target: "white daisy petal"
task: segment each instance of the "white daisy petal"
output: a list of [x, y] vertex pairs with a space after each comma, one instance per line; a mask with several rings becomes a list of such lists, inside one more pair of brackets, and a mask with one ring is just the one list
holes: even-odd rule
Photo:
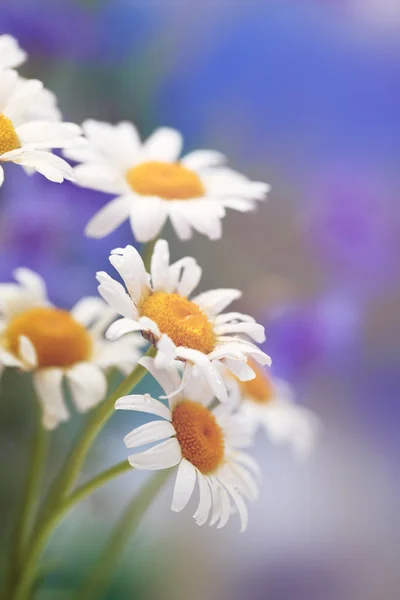
[[11, 69], [1, 70], [0, 102], [0, 112], [4, 112], [5, 107], [15, 88], [19, 77], [17, 72]]
[[85, 229], [85, 234], [90, 237], [101, 238], [106, 236], [117, 228], [128, 218], [132, 205], [132, 196], [119, 196], [107, 204], [91, 218]]
[[186, 257], [171, 265], [169, 270], [170, 278], [178, 283], [174, 284], [173, 291], [175, 291], [182, 296], [188, 296], [192, 293], [199, 283], [202, 274], [202, 270], [195, 259], [191, 257]]
[[78, 301], [78, 303], [72, 308], [71, 313], [75, 320], [76, 320], [85, 326], [87, 326], [93, 323], [93, 321], [103, 314], [104, 310], [107, 306], [101, 298], [95, 297], [85, 297]]
[[126, 334], [141, 330], [141, 327], [139, 323], [130, 319], [123, 318], [116, 321], [110, 325], [106, 332], [106, 338], [111, 341], [119, 339], [122, 336]]
[[200, 352], [189, 348], [177, 347], [176, 352], [177, 356], [186, 360], [188, 360], [198, 366], [217, 398], [222, 402], [227, 402], [228, 398], [226, 386], [217, 370], [210, 361], [207, 356]]
[[181, 134], [177, 131], [170, 128], [164, 127], [156, 130], [144, 143], [141, 152], [141, 159], [143, 162], [153, 160], [167, 162], [176, 162], [180, 155], [183, 143]]
[[199, 305], [207, 314], [216, 315], [220, 313], [230, 304], [235, 300], [241, 297], [242, 292], [236, 289], [218, 289], [201, 293], [201, 294], [192, 299], [192, 301]]
[[247, 364], [240, 360], [230, 358], [226, 358], [224, 362], [231, 373], [232, 373], [241, 381], [247, 381], [251, 380], [255, 378], [255, 374], [252, 368]]
[[0, 188], [3, 185], [4, 181], [4, 170], [2, 166], [0, 164]]
[[159, 401], [153, 398], [148, 394], [143, 395], [130, 395], [119, 398], [115, 405], [115, 409], [131, 410], [153, 414], [161, 417], [171, 422], [171, 412], [168, 407], [163, 404]]
[[256, 341], [256, 342], [261, 343], [265, 341], [265, 332], [264, 328], [261, 324], [250, 322], [243, 322], [241, 323], [229, 323], [221, 325], [215, 327], [215, 331], [218, 335], [235, 334], [239, 333], [247, 335]]
[[174, 436], [176, 432], [173, 426], [170, 422], [162, 421], [156, 421], [147, 423], [135, 429], [124, 437], [124, 442], [127, 448], [134, 448], [139, 446], [169, 438]]
[[25, 368], [23, 364], [19, 359], [9, 352], [0, 349], [0, 364], [4, 366], [23, 368]]
[[167, 366], [176, 358], [177, 354], [177, 350], [175, 345], [173, 341], [166, 334], [162, 334], [157, 343], [157, 348], [158, 352], [155, 358], [155, 366], [158, 368], [163, 368]]
[[48, 303], [46, 286], [43, 278], [33, 271], [29, 269], [25, 268], [18, 268], [14, 270], [13, 275], [15, 279], [27, 292], [34, 301], [40, 304], [46, 304]]
[[26, 61], [27, 57], [26, 52], [21, 49], [16, 39], [10, 35], [5, 34], [0, 36], [0, 67], [8, 69], [9, 68], [15, 68], [19, 66]]
[[215, 324], [219, 326], [220, 325], [225, 324], [232, 321], [249, 322], [254, 323], [255, 321], [254, 317], [237, 312], [231, 312], [227, 313], [223, 313], [216, 316], [215, 320]]
[[237, 491], [234, 487], [230, 486], [227, 490], [232, 498], [238, 512], [241, 524], [241, 532], [243, 532], [247, 529], [248, 521], [248, 510], [246, 505], [241, 495]]
[[82, 362], [75, 365], [67, 370], [66, 374], [70, 387], [74, 403], [78, 411], [84, 413], [91, 409], [104, 399], [107, 391], [107, 380], [103, 372], [98, 366], [91, 364]]
[[60, 424], [68, 420], [69, 414], [65, 401], [62, 389], [62, 379], [63, 375], [61, 369], [55, 368], [47, 368], [35, 372], [33, 376], [33, 382], [42, 410], [42, 423], [45, 429], [53, 430]]
[[43, 89], [43, 84], [37, 80], [24, 80], [19, 78], [16, 83], [16, 84], [3, 109], [4, 114], [13, 121], [19, 118], [28, 107], [35, 95], [36, 95]]
[[182, 455], [180, 446], [176, 438], [171, 438], [143, 452], [128, 456], [129, 463], [134, 467], [138, 469], [155, 470], [160, 470], [170, 468], [177, 465], [181, 461]]
[[168, 214], [168, 210], [166, 204], [160, 198], [147, 196], [143, 198], [136, 196], [133, 200], [130, 209], [130, 221], [132, 230], [137, 241], [142, 243], [146, 243], [157, 237], [160, 233], [166, 221]]
[[197, 477], [199, 488], [199, 504], [195, 514], [194, 513], [194, 518], [197, 524], [200, 526], [206, 523], [212, 506], [212, 497], [210, 489], [207, 478], [204, 476], [197, 469]]
[[149, 288], [148, 281], [148, 276], [145, 269], [143, 261], [138, 251], [132, 246], [127, 245], [124, 249], [114, 249], [109, 258], [110, 262], [118, 272], [124, 281], [129, 293], [134, 301], [136, 303], [140, 302], [144, 294], [148, 292]]
[[182, 158], [180, 162], [187, 168], [195, 171], [200, 169], [218, 166], [226, 162], [226, 157], [221, 153], [216, 151], [210, 150], [197, 150], [188, 154]]
[[222, 486], [220, 489], [221, 512], [221, 515], [217, 527], [218, 529], [224, 527], [228, 521], [231, 514], [231, 504], [228, 493], [226, 491]]
[[120, 314], [128, 319], [136, 319], [138, 316], [137, 309], [121, 284], [113, 279], [105, 272], [97, 272], [96, 277], [99, 283], [98, 290], [100, 294], [106, 302]]
[[174, 392], [179, 387], [181, 378], [176, 365], [174, 364], [169, 365], [168, 368], [161, 369], [156, 367], [154, 358], [148, 357], [143, 357], [137, 362], [147, 369], [160, 385], [167, 395]]
[[174, 512], [179, 512], [184, 509], [193, 493], [196, 481], [196, 469], [191, 463], [184, 458], [182, 458], [181, 462], [180, 462], [174, 488], [172, 503], [171, 508]]
[[152, 288], [154, 292], [161, 291], [171, 291], [169, 283], [170, 274], [169, 271], [169, 262], [170, 258], [169, 253], [169, 246], [167, 241], [160, 239], [155, 244], [151, 260], [151, 266], [150, 270], [151, 272]]
[[31, 341], [25, 336], [21, 335], [19, 338], [19, 343], [18, 352], [21, 359], [25, 364], [28, 368], [33, 368], [37, 366], [37, 356], [35, 348]]
[[192, 235], [192, 229], [191, 225], [186, 218], [186, 210], [182, 210], [182, 201], [170, 201], [169, 217], [175, 231], [179, 239], [184, 241], [190, 239]]
[[74, 168], [75, 181], [80, 186], [103, 192], [120, 195], [127, 191], [125, 182], [120, 173], [111, 166], [99, 164], [97, 165], [87, 164], [83, 164]]
[[212, 513], [211, 518], [209, 523], [210, 527], [214, 526], [218, 522], [221, 517], [222, 510], [221, 487], [220, 483], [213, 477], [209, 477], [208, 480], [211, 489], [212, 497]]
[[61, 158], [46, 151], [32, 149], [27, 147], [10, 151], [1, 155], [1, 160], [16, 163], [28, 168], [32, 168], [53, 182], [60, 183], [65, 179], [70, 180], [74, 180], [74, 175], [73, 170], [69, 164]]

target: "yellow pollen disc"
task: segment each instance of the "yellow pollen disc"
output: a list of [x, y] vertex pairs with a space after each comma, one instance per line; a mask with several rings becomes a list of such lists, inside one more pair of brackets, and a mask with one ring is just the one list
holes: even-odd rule
[[144, 196], [157, 196], [167, 200], [185, 200], [200, 197], [205, 195], [205, 189], [200, 179], [196, 173], [188, 169], [179, 163], [168, 163], [153, 161], [148, 161], [135, 166], [129, 169], [126, 175], [126, 179], [133, 190], [137, 193]]
[[17, 355], [20, 335], [26, 336], [34, 345], [37, 355], [39, 367], [67, 367], [90, 358], [92, 346], [91, 339], [86, 329], [72, 317], [68, 311], [54, 308], [42, 307], [31, 309], [18, 315], [11, 320], [6, 330], [5, 335], [10, 351]]
[[206, 354], [210, 353], [214, 348], [215, 344], [215, 339], [212, 325], [206, 316], [196, 304], [177, 294], [172, 294], [161, 292], [155, 292], [147, 297], [140, 308], [141, 316], [146, 316], [153, 320], [158, 326], [160, 332], [168, 335], [176, 345], [198, 350]]
[[16, 133], [13, 125], [11, 120], [3, 114], [0, 114], [0, 155], [13, 150], [20, 148], [20, 141]]
[[254, 379], [247, 381], [238, 381], [243, 393], [253, 401], [259, 403], [268, 403], [275, 396], [275, 390], [273, 382], [267, 373], [257, 362], [250, 358], [247, 362], [249, 366], [253, 369], [256, 375]]
[[173, 412], [172, 419], [172, 423], [176, 432], [176, 436], [181, 448], [183, 456], [204, 474], [212, 473], [221, 463], [224, 457], [224, 438], [223, 433], [214, 416], [209, 410], [200, 404], [195, 402], [185, 400], [184, 402], [177, 406]]

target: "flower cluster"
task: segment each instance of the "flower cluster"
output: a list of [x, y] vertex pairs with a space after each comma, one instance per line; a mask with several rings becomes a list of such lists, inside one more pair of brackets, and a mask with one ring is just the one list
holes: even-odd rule
[[[22, 79], [15, 69], [27, 58], [14, 39], [6, 35], [0, 37], [0, 161], [20, 163], [28, 173], [34, 169], [53, 182], [71, 179], [78, 185], [115, 195], [87, 224], [86, 235], [96, 238], [104, 237], [129, 218], [136, 242], [153, 242], [150, 265], [132, 245], [112, 250], [108, 259], [122, 281], [115, 280], [106, 272], [97, 273], [100, 297], [82, 299], [70, 312], [52, 305], [47, 296], [45, 284], [40, 276], [22, 267], [15, 272], [16, 283], [0, 284], [0, 365], [31, 372], [34, 387], [41, 407], [43, 428], [54, 429], [67, 420], [70, 413], [64, 395], [64, 379], [76, 410], [84, 413], [104, 402], [108, 386], [107, 376], [116, 368], [127, 377], [134, 369], [145, 369], [159, 382], [165, 393], [159, 400], [148, 395], [128, 394], [118, 398], [114, 408], [145, 413], [158, 417], [128, 432], [124, 442], [129, 449], [152, 445], [129, 455], [129, 463], [137, 469], [156, 470], [178, 467], [171, 510], [182, 511], [198, 484], [199, 501], [194, 517], [197, 524], [225, 525], [232, 513], [238, 513], [243, 530], [247, 523], [247, 501], [257, 499], [259, 472], [257, 464], [243, 449], [249, 447], [258, 425], [262, 424], [272, 442], [288, 442], [300, 458], [310, 454], [320, 424], [311, 412], [296, 405], [290, 388], [269, 376], [270, 357], [256, 345], [265, 342], [264, 328], [252, 317], [227, 308], [242, 295], [238, 289], [216, 289], [193, 295], [203, 272], [194, 257], [185, 257], [171, 264], [168, 243], [159, 236], [168, 217], [179, 240], [189, 239], [194, 230], [214, 240], [222, 236], [221, 222], [227, 208], [243, 212], [252, 210], [266, 197], [269, 185], [252, 181], [229, 167], [223, 154], [209, 150], [198, 150], [182, 156], [182, 135], [173, 129], [160, 128], [143, 143], [133, 123], [111, 124], [89, 120], [81, 126], [63, 122], [54, 96], [39, 81]], [[74, 162], [74, 167], [51, 151], [62, 148], [64, 157]], [[150, 356], [142, 356], [147, 344]], [[1, 183], [5, 174], [0, 166]]]

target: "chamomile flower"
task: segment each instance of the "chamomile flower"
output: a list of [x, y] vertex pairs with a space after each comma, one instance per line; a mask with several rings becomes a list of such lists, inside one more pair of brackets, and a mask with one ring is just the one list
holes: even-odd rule
[[15, 276], [17, 283], [0, 284], [0, 368], [13, 367], [32, 372], [34, 385], [42, 410], [42, 422], [45, 429], [53, 429], [69, 418], [69, 412], [65, 402], [62, 387], [64, 375], [69, 386], [73, 401], [78, 411], [87, 412], [104, 398], [107, 386], [105, 371], [114, 366], [126, 374], [132, 369], [140, 355], [140, 349], [144, 339], [136, 335], [127, 336], [115, 343], [105, 340], [102, 333], [115, 318], [116, 313], [98, 297], [83, 298], [70, 312], [52, 306], [47, 297], [45, 284], [39, 275], [27, 269], [16, 269]]
[[[74, 179], [73, 170], [65, 160], [51, 153], [51, 149], [60, 148], [84, 144], [80, 127], [72, 123], [59, 123], [44, 119], [38, 120], [33, 113], [38, 110], [37, 101], [43, 90], [43, 84], [37, 80], [27, 80], [20, 78], [14, 70], [0, 70], [0, 163], [13, 162], [34, 170], [42, 174], [48, 179], [55, 182], [61, 182], [65, 179]], [[5, 178], [3, 169], [0, 165], [0, 186]]]
[[190, 239], [193, 229], [213, 239], [221, 238], [221, 221], [225, 214], [225, 209], [230, 208], [243, 212], [253, 209], [257, 200], [264, 199], [269, 189], [267, 184], [253, 181], [223, 165], [225, 158], [218, 152], [207, 150], [197, 150], [179, 159], [182, 148], [182, 136], [178, 131], [167, 128], [159, 128], [143, 144], [134, 125], [126, 121], [113, 125], [88, 119], [82, 126], [89, 143], [87, 149], [69, 150], [65, 154], [68, 158], [83, 163], [75, 168], [76, 181], [78, 185], [113, 194], [115, 198], [95, 215], [86, 228], [87, 235], [98, 238], [108, 235], [129, 217], [135, 238], [140, 242], [146, 242], [157, 237], [169, 217], [178, 237], [183, 240]]
[[[51, 121], [61, 121], [61, 113], [57, 106], [56, 96], [50, 91], [43, 88], [37, 95], [28, 109], [30, 120], [43, 119]], [[15, 69], [25, 62], [27, 58], [27, 54], [19, 45], [17, 41], [13, 36], [5, 34], [0, 36], [0, 69]]]
[[254, 371], [246, 364], [249, 356], [262, 364], [270, 364], [270, 358], [250, 341], [239, 336], [245, 335], [260, 343], [265, 339], [264, 328], [251, 317], [237, 312], [221, 313], [230, 303], [241, 296], [241, 292], [235, 289], [221, 289], [205, 292], [191, 299], [188, 298], [199, 283], [202, 271], [193, 257], [185, 257], [170, 266], [168, 243], [164, 240], [157, 240], [151, 262], [151, 276], [146, 272], [142, 259], [136, 249], [131, 246], [111, 251], [110, 261], [125, 282], [128, 294], [122, 285], [103, 272], [97, 273], [100, 294], [123, 318], [112, 324], [106, 335], [111, 339], [116, 339], [128, 332], [139, 331], [158, 349], [156, 360], [159, 367], [177, 359], [186, 363], [185, 380], [196, 371], [201, 371], [211, 387], [216, 397], [222, 401], [228, 401], [226, 385], [217, 368], [221, 362], [238, 377], [245, 380], [254, 377]]
[[[120, 398], [115, 405], [116, 409], [131, 410], [153, 414], [164, 419], [151, 421], [131, 431], [124, 439], [127, 448], [135, 448], [155, 442], [161, 442], [143, 451], [127, 457], [133, 468], [148, 470], [160, 470], [178, 466], [171, 510], [178, 512], [185, 508], [193, 493], [197, 481], [200, 493], [199, 504], [194, 516], [196, 523], [203, 526], [210, 517], [210, 525], [224, 526], [233, 512], [238, 512], [242, 531], [246, 528], [248, 517], [247, 509], [244, 498], [254, 501], [259, 493], [257, 483], [258, 467], [252, 458], [240, 450], [251, 443], [251, 435], [221, 404], [215, 411], [209, 407], [214, 397], [202, 376], [191, 379], [186, 385], [184, 391], [170, 399], [168, 406], [148, 395], [131, 395]], [[157, 379], [168, 397], [180, 384], [180, 375], [176, 365], [163, 369], [157, 369], [154, 358], [143, 357], [139, 362]]]
[[282, 444], [289, 444], [298, 458], [303, 459], [307, 458], [314, 450], [317, 437], [320, 430], [320, 422], [314, 413], [306, 408], [295, 403], [294, 398], [294, 391], [290, 385], [283, 381], [273, 378], [262, 368], [250, 358], [248, 363], [256, 374], [254, 379], [247, 381], [242, 381], [227, 374], [229, 382], [231, 400], [234, 406], [237, 406], [240, 417], [255, 431], [260, 424], [264, 429], [273, 443]]

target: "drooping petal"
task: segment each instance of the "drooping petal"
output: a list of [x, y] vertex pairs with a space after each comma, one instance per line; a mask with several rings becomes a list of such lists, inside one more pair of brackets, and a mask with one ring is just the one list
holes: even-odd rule
[[138, 321], [135, 321], [131, 319], [121, 318], [123, 319], [119, 319], [110, 325], [106, 332], [106, 338], [109, 340], [116, 340], [126, 334], [141, 330], [141, 327]]
[[160, 233], [166, 221], [168, 214], [167, 204], [159, 198], [147, 196], [143, 198], [136, 196], [131, 204], [129, 213], [131, 226], [132, 230], [137, 241], [142, 243], [146, 243], [157, 237]]
[[91, 409], [104, 399], [107, 391], [107, 380], [102, 370], [96, 365], [85, 363], [79, 363], [69, 369], [66, 374], [70, 387], [74, 403], [78, 411], [84, 413]]
[[199, 504], [197, 509], [194, 515], [194, 519], [199, 526], [203, 525], [207, 521], [212, 505], [212, 497], [210, 487], [208, 483], [208, 478], [204, 476], [197, 470], [197, 476], [199, 488]]
[[180, 446], [176, 438], [171, 438], [143, 452], [134, 454], [128, 457], [129, 462], [134, 468], [149, 470], [159, 470], [168, 468], [178, 465], [182, 458], [182, 455]]
[[128, 217], [132, 206], [132, 198], [129, 196], [119, 196], [108, 203], [90, 219], [85, 229], [85, 234], [90, 237], [99, 238], [103, 238], [119, 227]]
[[148, 394], [143, 395], [128, 395], [118, 399], [115, 405], [115, 409], [130, 410], [153, 414], [161, 417], [169, 421], [172, 419], [171, 412], [168, 407], [163, 404], [159, 401], [153, 398]]
[[185, 508], [193, 492], [196, 481], [196, 469], [191, 463], [184, 458], [182, 458], [181, 462], [180, 462], [174, 488], [172, 503], [171, 508], [174, 512], [179, 512]]
[[174, 392], [179, 387], [181, 379], [179, 372], [176, 365], [172, 364], [165, 368], [160, 369], [156, 367], [154, 358], [148, 357], [143, 357], [137, 362], [145, 367], [160, 385], [167, 395]]
[[61, 369], [55, 368], [49, 368], [36, 371], [33, 376], [33, 382], [42, 410], [42, 423], [45, 429], [51, 430], [56, 428], [59, 424], [68, 420], [69, 416], [69, 412], [66, 405], [62, 389], [62, 379], [63, 375]]
[[168, 438], [173, 437], [176, 433], [172, 423], [164, 421], [153, 421], [136, 428], [124, 437], [124, 442], [127, 448], [133, 448], [150, 443], [159, 441]]
[[188, 360], [198, 366], [217, 398], [222, 402], [227, 402], [228, 398], [226, 386], [220, 374], [206, 355], [196, 350], [182, 347], [177, 347], [176, 352], [177, 356], [186, 360]]

